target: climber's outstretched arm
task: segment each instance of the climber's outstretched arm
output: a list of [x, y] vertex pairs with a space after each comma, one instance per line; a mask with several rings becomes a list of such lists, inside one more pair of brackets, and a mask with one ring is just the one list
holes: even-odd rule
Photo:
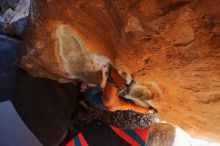
[[108, 78], [106, 74], [108, 70], [109, 66], [109, 64], [104, 64], [102, 67], [102, 80], [100, 86], [104, 91], [105, 85], [106, 87], [107, 78]]

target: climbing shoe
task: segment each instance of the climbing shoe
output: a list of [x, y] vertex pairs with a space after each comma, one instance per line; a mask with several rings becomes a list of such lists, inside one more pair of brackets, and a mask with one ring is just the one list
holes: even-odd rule
[[127, 85], [126, 86], [123, 93], [125, 95], [123, 96], [128, 95], [130, 94], [132, 89], [136, 83], [132, 78], [132, 81]]
[[156, 109], [152, 108], [150, 109], [149, 110], [149, 114], [154, 114], [154, 115], [158, 113], [158, 111]]

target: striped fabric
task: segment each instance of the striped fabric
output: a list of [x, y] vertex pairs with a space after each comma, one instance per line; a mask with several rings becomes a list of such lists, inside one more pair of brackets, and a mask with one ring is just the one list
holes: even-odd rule
[[[111, 128], [113, 133], [116, 133], [119, 137], [117, 138], [121, 139], [120, 138], [122, 139], [130, 145], [133, 146], [147, 146], [147, 143], [149, 134], [149, 130], [147, 128], [145, 129], [122, 129], [112, 126], [105, 126]], [[88, 146], [88, 141], [87, 143], [86, 139], [89, 140], [90, 138], [90, 143], [92, 138], [92, 140], [93, 146], [97, 145], [94, 142], [94, 137], [90, 136], [87, 135], [87, 138], [85, 139], [82, 133], [80, 133], [72, 139], [66, 146]], [[110, 140], [109, 137], [106, 137], [106, 140], [108, 140], [112, 141], [110, 137]], [[96, 131], [93, 131], [92, 134], [95, 134]], [[102, 143], [104, 142], [98, 141]], [[98, 136], [97, 138], [99, 138]], [[104, 140], [103, 138], [102, 140]], [[86, 138], [86, 135], [85, 136]]]
[[88, 146], [88, 145], [85, 139], [82, 134], [83, 133], [79, 133], [78, 135], [74, 137], [75, 138], [71, 140], [66, 146]]
[[149, 133], [148, 129], [133, 130], [131, 129], [120, 129], [113, 126], [111, 126], [112, 130], [123, 139], [129, 143], [130, 145], [135, 146], [147, 146], [148, 137]]

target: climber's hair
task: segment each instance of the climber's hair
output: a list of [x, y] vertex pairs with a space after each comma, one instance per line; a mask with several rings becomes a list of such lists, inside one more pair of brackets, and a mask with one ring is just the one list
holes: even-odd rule
[[81, 82], [77, 85], [77, 89], [81, 92], [86, 92], [84, 91], [88, 90], [88, 84], [85, 82]]
[[84, 98], [84, 93], [80, 91], [81, 89], [81, 85], [83, 82], [82, 81], [78, 81], [78, 82], [75, 87], [76, 87], [77, 92], [78, 90], [77, 97], [77, 101], [83, 100]]
[[84, 82], [83, 81], [79, 81], [76, 86], [76, 88], [79, 92], [81, 88], [81, 86]]

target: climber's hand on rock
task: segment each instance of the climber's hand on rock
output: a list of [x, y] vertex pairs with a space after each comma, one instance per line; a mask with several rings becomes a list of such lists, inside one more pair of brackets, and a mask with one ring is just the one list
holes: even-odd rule
[[106, 74], [108, 72], [109, 64], [108, 62], [106, 65], [105, 63], [102, 67], [102, 73]]
[[100, 86], [103, 90], [104, 89], [107, 81], [107, 74], [109, 66], [108, 62], [106, 65], [105, 63], [102, 67], [102, 80]]

